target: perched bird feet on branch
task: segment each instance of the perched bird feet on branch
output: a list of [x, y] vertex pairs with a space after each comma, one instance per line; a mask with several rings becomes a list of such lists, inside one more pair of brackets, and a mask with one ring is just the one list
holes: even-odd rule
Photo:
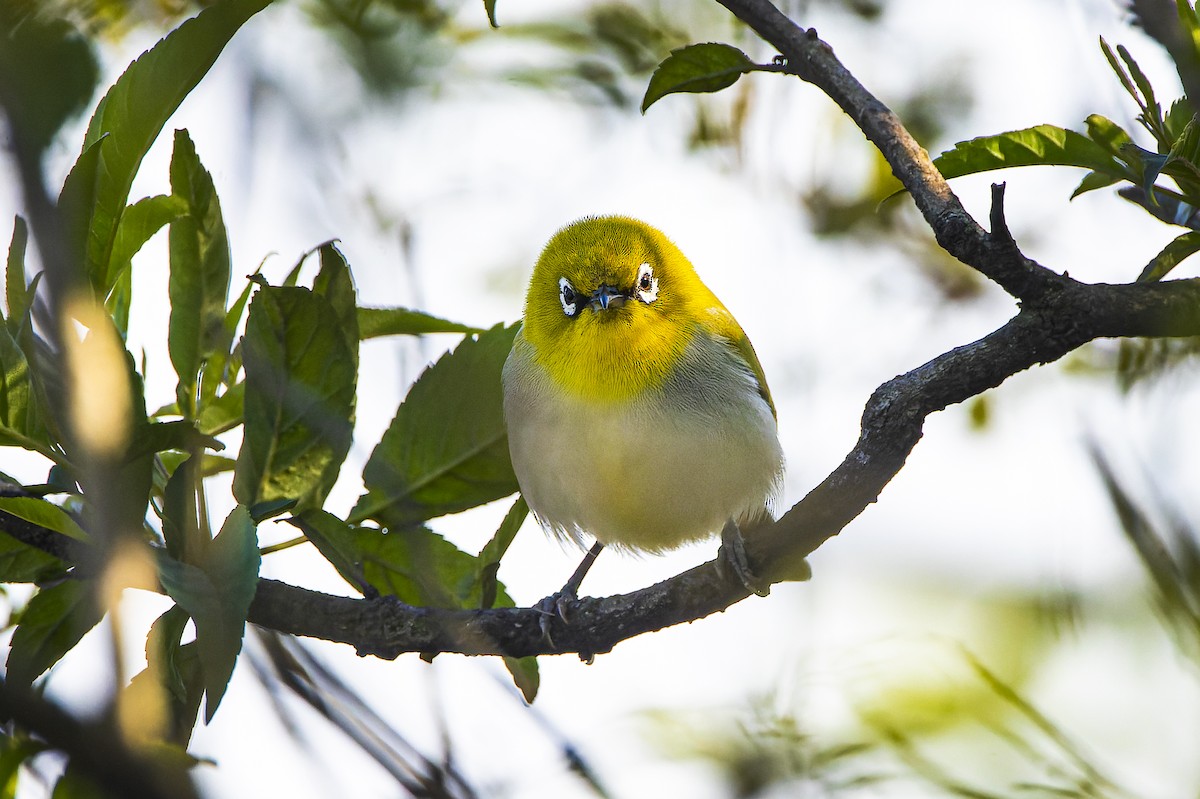
[[745, 542], [738, 524], [731, 518], [722, 529], [721, 538], [722, 542], [718, 552], [718, 569], [723, 575], [728, 577], [730, 573], [751, 593], [764, 597], [769, 595], [771, 584], [760, 577], [751, 569], [745, 549]]
[[543, 638], [549, 645], [555, 646], [550, 630], [555, 615], [565, 623], [570, 623], [568, 608], [578, 601], [578, 589], [587, 573], [604, 547], [602, 543], [596, 542], [586, 554], [583, 560], [560, 591], [548, 596], [534, 605], [533, 609], [541, 614], [539, 625]]

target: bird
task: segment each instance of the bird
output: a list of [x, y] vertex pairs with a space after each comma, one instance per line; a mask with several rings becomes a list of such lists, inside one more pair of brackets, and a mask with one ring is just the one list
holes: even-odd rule
[[526, 294], [523, 319], [503, 368], [503, 405], [511, 460], [519, 488], [535, 518], [552, 537], [585, 546], [589, 536], [596, 543], [558, 597], [559, 615], [603, 546], [636, 553], [661, 553], [720, 533], [735, 572], [750, 591], [765, 593], [746, 561], [740, 533], [771, 520], [773, 502], [780, 491], [784, 469], [775, 408], [762, 367], [750, 341], [737, 320], [705, 284], [680, 249], [654, 226], [627, 216], [589, 216], [567, 225], [552, 235], [535, 264]]

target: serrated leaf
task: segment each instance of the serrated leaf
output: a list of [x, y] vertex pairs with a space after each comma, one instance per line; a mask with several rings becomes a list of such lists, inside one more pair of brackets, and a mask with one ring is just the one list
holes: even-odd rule
[[320, 506], [336, 479], [351, 442], [356, 386], [355, 357], [338, 327], [339, 317], [325, 298], [301, 287], [261, 287], [252, 301], [243, 344], [245, 362], [244, 436], [234, 480], [234, 495], [246, 506], [277, 499], [297, 499], [300, 510]]
[[385, 308], [363, 307], [358, 309], [358, 324], [360, 339], [365, 340], [378, 337], [396, 335], [420, 335], [434, 333], [482, 333], [482, 329], [450, 321], [418, 311], [400, 307]]
[[211, 721], [224, 694], [241, 649], [246, 617], [257, 586], [260, 559], [255, 527], [247, 509], [239, 504], [231, 513], [197, 564], [187, 564], [166, 556], [159, 559], [159, 577], [166, 591], [192, 618], [195, 623], [206, 696], [205, 721]]
[[1138, 276], [1137, 282], [1154, 282], [1160, 280], [1185, 259], [1200, 250], [1200, 232], [1194, 231], [1182, 234], [1167, 244], [1165, 248], [1152, 259]]
[[89, 536], [64, 509], [47, 501], [30, 497], [0, 497], [0, 511], [10, 514], [33, 524], [52, 530], [75, 540], [86, 543], [90, 540]]
[[31, 598], [12, 637], [8, 659], [6, 679], [14, 684], [28, 686], [72, 649], [92, 627], [98, 623], [102, 615], [92, 597], [91, 584], [78, 579], [66, 581], [40, 591]]
[[84, 255], [88, 275], [95, 287], [109, 264], [119, 221], [125, 209], [132, 181], [144, 156], [174, 110], [207, 73], [231, 37], [251, 17], [270, 4], [270, 0], [224, 0], [201, 11], [197, 16], [183, 23], [131, 64], [100, 101], [91, 119], [85, 135], [83, 149], [86, 153], [105, 136], [109, 137], [99, 154], [88, 228], [86, 247], [77, 253]]
[[735, 83], [742, 74], [756, 70], [757, 66], [740, 49], [719, 42], [690, 45], [676, 49], [657, 67], [651, 78], [641, 104], [641, 109], [643, 113], [654, 103], [668, 94], [681, 92], [708, 93], [719, 91]]
[[414, 384], [364, 468], [364, 484], [367, 490], [351, 513], [351, 523], [373, 518], [393, 529], [405, 528], [435, 517], [464, 510], [511, 494], [518, 488], [509, 457], [502, 403], [501, 373], [518, 326], [495, 327], [475, 338], [468, 338], [424, 372]]
[[934, 163], [947, 179], [1003, 168], [1026, 166], [1070, 166], [1086, 168], [1104, 174], [1125, 177], [1127, 173], [1124, 167], [1106, 148], [1077, 132], [1050, 125], [1041, 125], [957, 143], [955, 147], [934, 159]]
[[211, 176], [203, 166], [186, 131], [176, 130], [170, 168], [172, 193], [186, 202], [187, 212], [171, 222], [169, 295], [171, 306], [168, 340], [170, 359], [178, 377], [176, 397], [185, 418], [193, 418], [200, 399], [197, 395], [201, 365], [219, 351], [225, 356], [228, 345], [225, 329], [226, 311], [231, 272], [231, 257], [225, 225]]

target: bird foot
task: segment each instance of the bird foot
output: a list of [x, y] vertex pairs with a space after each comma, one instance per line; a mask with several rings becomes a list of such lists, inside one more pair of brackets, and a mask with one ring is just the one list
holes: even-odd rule
[[539, 614], [539, 627], [544, 641], [551, 646], [555, 646], [551, 632], [552, 625], [556, 617], [566, 624], [571, 623], [568, 611], [571, 606], [579, 600], [575, 588], [568, 584], [559, 591], [542, 599], [532, 609]]
[[723, 528], [721, 536], [722, 541], [718, 554], [718, 568], [725, 574], [727, 568], [749, 592], [763, 597], [768, 596], [770, 592], [770, 583], [762, 580], [750, 567], [745, 548], [745, 542], [739, 527], [734, 520], [730, 519]]

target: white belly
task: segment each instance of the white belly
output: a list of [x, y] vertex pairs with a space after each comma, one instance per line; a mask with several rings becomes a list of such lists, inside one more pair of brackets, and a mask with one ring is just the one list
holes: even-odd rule
[[527, 344], [515, 348], [505, 368], [505, 407], [512, 460], [523, 494], [542, 523], [555, 534], [578, 541], [587, 533], [603, 543], [656, 552], [717, 533], [731, 517], [744, 527], [762, 518], [781, 478], [782, 461], [773, 414], [748, 373], [734, 362], [713, 364], [711, 348], [725, 345], [709, 341], [702, 362], [702, 385], [695, 387], [687, 380], [669, 383], [646, 398], [626, 403], [598, 403], [567, 396], [553, 386], [534, 360]]

